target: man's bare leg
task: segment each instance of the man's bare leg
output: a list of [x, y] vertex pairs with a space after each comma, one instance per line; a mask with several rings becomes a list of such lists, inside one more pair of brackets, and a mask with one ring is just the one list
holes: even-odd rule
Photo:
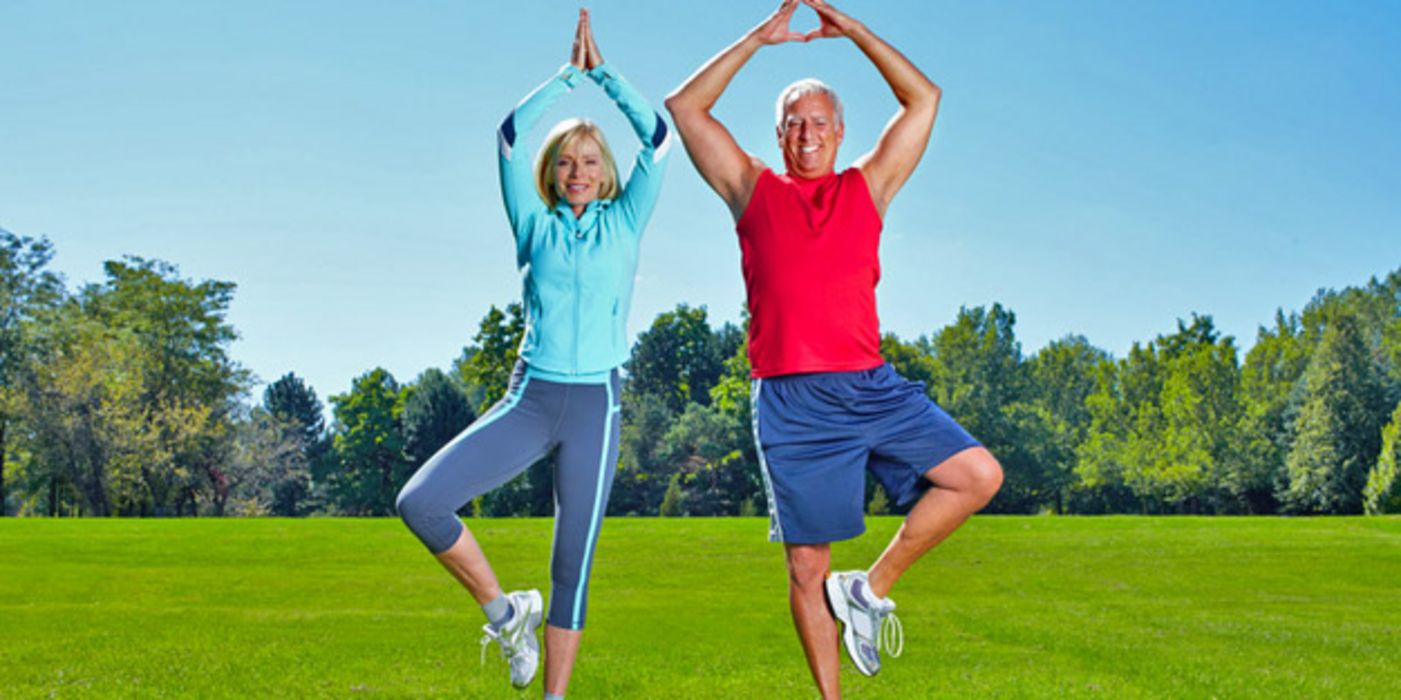
[[824, 582], [830, 568], [830, 544], [807, 545], [787, 544], [785, 550], [789, 575], [791, 613], [812, 674], [824, 700], [840, 698], [838, 634], [836, 623], [826, 603]]
[[994, 457], [982, 446], [961, 451], [925, 473], [934, 486], [921, 497], [885, 550], [868, 572], [869, 583], [873, 593], [884, 598], [907, 569], [931, 549], [945, 539], [971, 516], [986, 505], [1000, 488], [1003, 478], [1002, 469]]

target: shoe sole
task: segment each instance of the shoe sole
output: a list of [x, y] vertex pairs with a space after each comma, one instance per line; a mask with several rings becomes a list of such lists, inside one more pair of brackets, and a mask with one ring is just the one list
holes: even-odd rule
[[846, 595], [836, 576], [829, 576], [825, 582], [825, 586], [829, 606], [834, 617], [841, 624], [843, 644], [848, 656], [856, 667], [858, 671], [867, 676], [874, 676], [880, 671], [879, 667], [873, 670], [868, 668], [862, 661], [856, 648], [857, 642], [853, 626], [845, 621], [850, 618], [850, 607], [846, 600]]

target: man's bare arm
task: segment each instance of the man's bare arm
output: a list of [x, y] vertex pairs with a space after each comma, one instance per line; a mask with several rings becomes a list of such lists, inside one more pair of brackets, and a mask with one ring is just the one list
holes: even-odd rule
[[846, 37], [852, 40], [873, 63], [891, 88], [901, 107], [886, 127], [873, 150], [859, 158], [855, 163], [863, 172], [878, 210], [882, 217], [891, 200], [912, 174], [927, 147], [942, 91], [903, 55], [860, 23], [839, 11], [824, 0], [801, 0], [816, 11], [821, 19], [821, 28], [808, 35], [809, 39], [824, 37]]
[[798, 0], [784, 0], [775, 13], [736, 42], [712, 58], [666, 99], [665, 104], [671, 114], [688, 154], [705, 181], [727, 203], [736, 221], [747, 206], [759, 174], [765, 167], [762, 161], [742, 149], [725, 126], [710, 112], [735, 75], [762, 46], [807, 39], [806, 35], [789, 30], [789, 22], [798, 5]]

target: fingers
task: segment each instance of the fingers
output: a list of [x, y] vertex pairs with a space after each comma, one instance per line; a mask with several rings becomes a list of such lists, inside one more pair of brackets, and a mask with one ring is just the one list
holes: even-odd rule
[[590, 45], [592, 41], [588, 10], [580, 7], [579, 17], [572, 49], [570, 63], [582, 70], [587, 70], [592, 67], [590, 63]]
[[581, 10], [580, 16], [571, 50], [570, 61], [577, 68], [584, 69], [586, 60], [586, 42], [584, 37], [586, 16], [585, 11]]
[[774, 15], [775, 20], [781, 19], [785, 21], [791, 19], [799, 4], [798, 0], [784, 0]]
[[588, 53], [588, 67], [592, 69], [602, 65], [604, 61], [595, 39], [591, 32], [587, 35], [587, 41], [586, 45]]
[[800, 0], [805, 4], [812, 8], [819, 16], [823, 21], [824, 24], [830, 23], [836, 27], [841, 27], [843, 22], [848, 19], [846, 15], [842, 13], [834, 7], [823, 0]]
[[590, 13], [585, 9], [581, 9], [581, 24], [585, 53], [584, 68], [591, 70], [603, 64], [603, 59], [592, 31]]

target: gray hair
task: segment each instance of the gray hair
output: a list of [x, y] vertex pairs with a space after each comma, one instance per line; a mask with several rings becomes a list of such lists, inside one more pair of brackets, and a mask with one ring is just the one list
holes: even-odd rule
[[787, 107], [800, 98], [810, 94], [825, 94], [831, 101], [833, 106], [837, 125], [843, 123], [843, 106], [839, 97], [831, 87], [814, 78], [805, 78], [792, 83], [781, 92], [776, 104], [776, 124], [781, 130], [784, 125], [784, 115]]

